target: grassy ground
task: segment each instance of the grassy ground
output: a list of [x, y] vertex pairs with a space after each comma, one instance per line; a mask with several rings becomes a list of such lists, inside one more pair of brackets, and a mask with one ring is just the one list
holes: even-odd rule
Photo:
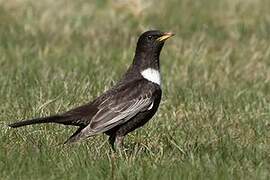
[[[0, 179], [216, 179], [270, 179], [270, 27], [270, 2], [266, 0], [192, 0], [148, 1], [144, 3], [137, 1], [90, 1], [48, 0], [44, 1], [26, 0], [0, 0], [0, 143]], [[126, 141], [127, 152], [112, 155], [106, 136], [100, 135], [78, 144], [67, 146], [57, 145], [66, 139], [75, 129], [58, 125], [33, 126], [14, 130], [7, 128], [6, 124], [17, 120], [48, 115], [63, 111], [89, 101], [110, 87], [121, 75], [132, 61], [136, 40], [141, 32], [152, 28], [176, 32], [177, 35], [165, 45], [161, 57], [164, 96], [158, 113], [145, 127], [129, 135]]]

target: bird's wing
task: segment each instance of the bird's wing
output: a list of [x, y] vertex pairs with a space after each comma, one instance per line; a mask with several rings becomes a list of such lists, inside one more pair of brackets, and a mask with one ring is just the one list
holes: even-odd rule
[[[139, 113], [144, 111], [151, 107], [154, 100], [153, 98], [153, 89], [145, 84], [145, 82], [139, 82], [134, 85], [126, 85], [113, 93], [105, 98], [102, 98], [102, 102], [100, 102], [98, 106], [98, 110], [92, 118], [90, 123], [77, 134], [71, 141], [76, 141], [81, 138], [90, 136], [95, 134], [104, 132], [126, 122]], [[140, 86], [144, 84], [147, 86]], [[142, 87], [145, 89], [142, 91]]]
[[150, 93], [149, 92], [148, 96], [142, 97], [144, 96], [140, 96], [128, 101], [119, 103], [119, 104], [114, 100], [109, 104], [101, 107], [97, 113], [93, 118], [91, 122], [88, 126], [89, 130], [90, 130], [97, 133], [104, 132], [120, 124], [124, 123], [133, 117], [140, 112], [147, 110], [152, 103], [153, 103], [151, 97]]

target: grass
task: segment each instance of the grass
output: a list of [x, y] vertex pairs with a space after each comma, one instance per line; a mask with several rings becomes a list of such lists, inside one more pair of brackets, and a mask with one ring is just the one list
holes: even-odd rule
[[[263, 0], [224, 0], [220, 1], [210, 0], [174, 0], [158, 2], [153, 0], [146, 3], [142, 1], [111, 1], [107, 0], [91, 2], [83, 0], [76, 1], [60, 0], [56, 1], [10, 0], [0, 2], [0, 142], [0, 179], [216, 179], [270, 179], [270, 50], [270, 22], [269, 1]], [[104, 134], [71, 146], [57, 145], [66, 139], [76, 129], [59, 125], [31, 126], [14, 130], [7, 128], [7, 124], [17, 120], [54, 114], [87, 102], [97, 96], [116, 82], [132, 61], [137, 37], [141, 32], [152, 28], [176, 32], [176, 36], [168, 41], [161, 54], [161, 64], [163, 79], [163, 99], [158, 113], [145, 127], [130, 134], [126, 139], [127, 152], [112, 154]]]

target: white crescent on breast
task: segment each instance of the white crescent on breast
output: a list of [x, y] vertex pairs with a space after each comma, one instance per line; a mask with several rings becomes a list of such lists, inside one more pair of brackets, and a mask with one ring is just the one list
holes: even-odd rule
[[152, 68], [148, 68], [146, 69], [142, 71], [141, 70], [141, 75], [146, 79], [149, 81], [150, 81], [156, 84], [161, 85], [161, 79], [160, 72], [157, 70]]

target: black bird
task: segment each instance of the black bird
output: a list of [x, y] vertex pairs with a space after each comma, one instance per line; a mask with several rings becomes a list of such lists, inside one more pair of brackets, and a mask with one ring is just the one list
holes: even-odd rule
[[10, 127], [15, 128], [32, 124], [49, 123], [57, 123], [67, 125], [79, 126], [78, 130], [64, 143], [70, 143], [101, 133], [106, 133], [109, 137], [109, 141], [114, 150], [114, 145], [118, 146], [122, 146], [124, 137], [128, 133], [142, 126], [151, 119], [156, 112], [160, 103], [162, 92], [161, 88], [160, 65], [159, 56], [165, 41], [175, 34], [168, 32], [164, 33], [158, 30], [146, 31], [139, 37], [133, 62], [127, 71], [117, 84], [100, 96], [91, 102], [63, 113], [57, 114], [52, 116], [20, 121], [9, 125]]

